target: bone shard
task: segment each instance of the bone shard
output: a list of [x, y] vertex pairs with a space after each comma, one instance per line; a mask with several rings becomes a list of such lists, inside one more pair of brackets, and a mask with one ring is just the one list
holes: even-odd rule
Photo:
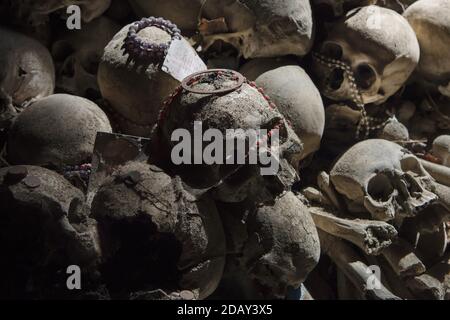
[[397, 275], [403, 277], [412, 276], [416, 276], [422, 274], [426, 271], [426, 268], [422, 261], [420, 260], [414, 252], [414, 248], [407, 242], [400, 238], [397, 242], [393, 244], [382, 253], [384, 257], [388, 262], [394, 271]]
[[339, 218], [318, 208], [311, 208], [310, 212], [317, 227], [323, 231], [328, 233], [336, 237], [344, 239], [354, 244], [364, 251], [367, 255], [377, 255], [381, 253], [381, 251], [390, 246], [397, 235], [396, 229], [391, 225], [385, 222], [359, 219], [351, 220]]

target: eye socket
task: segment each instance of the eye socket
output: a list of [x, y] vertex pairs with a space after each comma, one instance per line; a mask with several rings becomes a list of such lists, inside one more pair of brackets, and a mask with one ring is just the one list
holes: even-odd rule
[[96, 74], [97, 74], [100, 62], [101, 57], [100, 57], [95, 53], [93, 54], [91, 54], [83, 61], [82, 62], [83, 67], [87, 73], [95, 75]]
[[51, 52], [53, 57], [55, 61], [64, 61], [64, 60], [75, 52], [74, 48], [66, 41], [57, 41], [53, 46]]
[[365, 63], [364, 64], [360, 64], [356, 69], [355, 76], [356, 82], [358, 86], [359, 87], [365, 90], [369, 89], [375, 82], [377, 78], [377, 74], [371, 66]]
[[370, 180], [367, 187], [367, 192], [373, 199], [377, 201], [384, 202], [388, 201], [390, 197], [394, 191], [394, 187], [392, 185], [388, 176], [382, 173], [379, 173]]
[[343, 50], [341, 46], [335, 43], [332, 43], [328, 42], [330, 43], [326, 43], [322, 46], [321, 53], [321, 54], [329, 58], [335, 59], [337, 60], [341, 60], [343, 56]]

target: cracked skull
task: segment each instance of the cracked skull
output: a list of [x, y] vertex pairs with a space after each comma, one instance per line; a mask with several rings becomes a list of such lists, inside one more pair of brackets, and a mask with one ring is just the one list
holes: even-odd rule
[[105, 180], [93, 199], [91, 214], [98, 222], [101, 246], [103, 254], [102, 273], [109, 285], [109, 290], [112, 296], [125, 298], [138, 292], [152, 292], [160, 290], [173, 297], [177, 296], [181, 290], [190, 290], [196, 299], [204, 299], [214, 291], [222, 275], [225, 257], [225, 242], [223, 230], [214, 202], [206, 198], [196, 199], [184, 190], [181, 180], [177, 177], [172, 178], [155, 166], [140, 162], [129, 162], [120, 167]]
[[401, 217], [411, 217], [415, 216], [435, 201], [438, 197], [428, 190], [433, 190], [433, 180], [425, 170], [417, 158], [402, 147], [390, 141], [378, 139], [371, 139], [359, 143], [355, 145], [339, 158], [330, 173], [331, 181], [338, 192], [344, 197], [351, 212], [360, 213], [368, 211], [374, 219], [384, 221], [393, 220], [397, 215]]
[[52, 44], [52, 54], [56, 64], [57, 74], [56, 85], [58, 89], [67, 93], [94, 99], [100, 96], [99, 88], [97, 82], [97, 75], [98, 67], [104, 48], [120, 28], [120, 26], [111, 20], [105, 17], [101, 17], [89, 23], [85, 24], [81, 30], [72, 30], [66, 31]]
[[[158, 138], [167, 155], [171, 155], [170, 165], [190, 186], [201, 189], [219, 186], [216, 195], [223, 201], [240, 202], [256, 188], [265, 186], [261, 181], [255, 183], [260, 177], [260, 165], [261, 155], [266, 149], [271, 152], [271, 166], [279, 163], [280, 167], [277, 173], [267, 175], [269, 180], [274, 179], [286, 185], [295, 179], [302, 148], [301, 142], [266, 94], [253, 83], [247, 81], [238, 73], [227, 70], [202, 72], [199, 76], [192, 76], [191, 80], [199, 79], [186, 89], [181, 88], [173, 94], [162, 113], [157, 132]], [[189, 154], [179, 148], [186, 143], [195, 147], [200, 142], [200, 151], [192, 149]], [[200, 162], [195, 157], [205, 154], [209, 151], [214, 159]], [[186, 160], [179, 164], [173, 162], [173, 155], [182, 152], [182, 158]], [[267, 141], [263, 149], [257, 147], [257, 139]], [[268, 132], [261, 131], [261, 136], [250, 136], [249, 132], [257, 132], [260, 128]], [[276, 128], [278, 141], [269, 138]], [[247, 161], [255, 153], [258, 161], [253, 162]], [[276, 189], [277, 183], [273, 180], [269, 189]], [[209, 141], [213, 141], [216, 148], [212, 152]], [[203, 133], [212, 137], [203, 140]], [[179, 137], [180, 129], [184, 131]], [[197, 163], [194, 167], [189, 163]], [[178, 136], [173, 138], [174, 133]]]
[[37, 41], [19, 33], [5, 29], [0, 26], [0, 63], [1, 67], [0, 72], [0, 127], [11, 121], [17, 113], [16, 108], [20, 110], [32, 101], [52, 94], [54, 89], [55, 83], [54, 68], [51, 56], [47, 49]]
[[313, 68], [321, 91], [328, 98], [339, 101], [349, 100], [361, 102], [365, 104], [372, 103], [380, 104], [384, 102], [403, 86], [417, 65], [420, 53], [417, 39], [413, 30], [405, 18], [392, 10], [375, 6], [369, 6], [352, 10], [332, 27], [326, 39], [319, 47], [319, 51], [315, 52]]
[[278, 198], [273, 203], [257, 207], [247, 204], [224, 204], [219, 207], [227, 239], [228, 260], [220, 290], [230, 291], [225, 295], [243, 299], [284, 299], [289, 287], [298, 288], [304, 281], [317, 264], [320, 256], [320, 245], [316, 228], [308, 209], [292, 192], [288, 192]]
[[8, 160], [14, 164], [30, 164], [50, 167], [60, 169], [67, 165], [78, 165], [90, 162], [97, 131], [112, 132], [111, 127], [108, 119], [105, 114], [95, 103], [80, 97], [63, 94], [56, 94], [39, 100], [28, 107], [17, 117], [8, 134], [7, 150]]
[[201, 11], [202, 21], [199, 28], [203, 38], [203, 49], [206, 50], [217, 41], [228, 43], [235, 47], [244, 58], [272, 57], [288, 55], [305, 56], [311, 48], [313, 39], [313, 24], [310, 3], [306, 0], [282, 0], [278, 1], [266, 0], [255, 1], [243, 0], [209, 0], [204, 2]]
[[[0, 295], [4, 298], [58, 298], [80, 297], [95, 289], [96, 266], [99, 260], [99, 253], [95, 221], [88, 218], [82, 192], [72, 186], [61, 176], [52, 171], [43, 168], [31, 166], [13, 166], [0, 169], [0, 270], [4, 278], [0, 284]], [[66, 268], [71, 265], [78, 265], [81, 269], [83, 280], [83, 290], [68, 291], [66, 285]]]

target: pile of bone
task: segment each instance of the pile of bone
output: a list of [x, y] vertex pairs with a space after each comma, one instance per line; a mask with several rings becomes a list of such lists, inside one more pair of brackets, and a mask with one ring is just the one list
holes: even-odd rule
[[[0, 298], [39, 299], [132, 299], [155, 300], [229, 299], [450, 299], [450, 0], [265, 0], [255, 1], [189, 0], [76, 0], [6, 1], [0, 4], [0, 218]], [[204, 162], [202, 145], [181, 157], [188, 160], [182, 163], [172, 160], [179, 128], [193, 140], [199, 130], [212, 133], [206, 140], [221, 139], [223, 161], [239, 155], [225, 153], [229, 130], [268, 130], [267, 136], [255, 143], [276, 159], [277, 171], [266, 175], [267, 163]], [[69, 28], [78, 11], [66, 10], [70, 4], [80, 7], [80, 28]], [[145, 149], [127, 141], [146, 141]], [[69, 270], [79, 271], [79, 278], [69, 278]], [[278, 142], [272, 139], [276, 129]]]

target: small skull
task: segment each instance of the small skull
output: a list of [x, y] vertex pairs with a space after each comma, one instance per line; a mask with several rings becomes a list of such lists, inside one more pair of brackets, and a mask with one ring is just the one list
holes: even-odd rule
[[[100, 253], [97, 241], [97, 234], [94, 220], [88, 218], [83, 193], [72, 186], [61, 176], [54, 172], [43, 168], [31, 166], [13, 166], [0, 169], [0, 271], [4, 278], [0, 283], [0, 295], [3, 299], [8, 298], [30, 299], [45, 298], [61, 299], [74, 297], [78, 298], [97, 288], [91, 286], [95, 284]], [[69, 291], [66, 286], [67, 276], [66, 269], [71, 265], [77, 265], [81, 268], [83, 283], [83, 291], [79, 290]]]
[[[317, 264], [320, 256], [320, 244], [316, 228], [306, 206], [290, 191], [277, 198], [274, 203], [256, 207], [243, 204], [223, 205], [220, 210], [227, 239], [228, 260], [221, 287], [230, 287], [234, 296], [238, 295], [237, 299], [284, 299], [289, 287], [298, 288], [304, 281]], [[234, 276], [243, 273], [243, 277]]]
[[[206, 50], [217, 41], [221, 40], [234, 46], [244, 58], [273, 57], [288, 55], [305, 56], [312, 47], [313, 35], [313, 24], [312, 13], [309, 1], [305, 0], [281, 0], [277, 1], [267, 0], [254, 1], [246, 0], [237, 1], [233, 0], [207, 0], [201, 8], [201, 17], [204, 23], [200, 27], [200, 32], [203, 36], [203, 49]], [[217, 22], [221, 22], [221, 27], [216, 27]]]
[[28, 107], [17, 117], [8, 134], [7, 151], [9, 161], [14, 164], [30, 164], [50, 167], [61, 170], [65, 165], [79, 165], [90, 161], [97, 131], [112, 132], [109, 121], [105, 114], [95, 103], [80, 97], [63, 94], [56, 94], [39, 100]]
[[300, 66], [285, 66], [268, 71], [259, 76], [256, 80], [256, 84], [265, 90], [277, 106], [279, 111], [292, 125], [294, 131], [301, 140], [303, 147], [303, 151], [300, 160], [304, 160], [308, 157], [312, 157], [315, 152], [319, 150], [325, 124], [325, 113], [322, 99], [318, 90], [306, 72]]
[[198, 300], [208, 297], [215, 289], [222, 275], [225, 258], [225, 242], [223, 229], [214, 202], [206, 198], [196, 199], [186, 192], [179, 177], [172, 178], [155, 166], [140, 162], [129, 162], [116, 170], [105, 180], [93, 199], [91, 215], [97, 220], [103, 257], [102, 264], [103, 275], [109, 284], [110, 292], [113, 297], [127, 298], [140, 291], [146, 292], [161, 290], [173, 296], [183, 290], [190, 290]]
[[367, 211], [371, 214], [373, 219], [384, 221], [394, 220], [397, 216], [404, 217], [413, 217], [437, 200], [437, 196], [431, 192], [433, 180], [425, 170], [417, 158], [402, 147], [390, 141], [378, 139], [371, 139], [356, 144], [340, 157], [332, 169], [330, 175], [332, 183], [338, 192], [343, 195], [348, 205], [348, 209], [355, 213], [361, 213]]
[[444, 166], [450, 167], [450, 135], [444, 135], [437, 137], [433, 142], [432, 151], [431, 151], [433, 155], [439, 158]]
[[105, 17], [101, 17], [89, 23], [85, 24], [81, 30], [72, 30], [66, 31], [52, 44], [52, 54], [56, 62], [57, 74], [56, 85], [59, 90], [74, 95], [86, 97], [93, 99], [100, 97], [100, 91], [97, 82], [97, 75], [98, 67], [104, 48], [120, 28], [120, 26], [111, 20]]
[[429, 1], [421, 0], [416, 2], [405, 11], [404, 16], [408, 21], [416, 33], [420, 46], [421, 55], [417, 71], [424, 79], [442, 87], [442, 93], [446, 92], [445, 87], [450, 85], [450, 53], [447, 46], [450, 42], [450, 2], [447, 0], [439, 0]]
[[352, 10], [332, 27], [326, 40], [320, 45], [319, 52], [315, 52], [313, 68], [322, 93], [329, 98], [338, 101], [351, 100], [362, 104], [374, 103], [379, 104], [384, 102], [403, 86], [417, 65], [420, 53], [418, 41], [412, 28], [403, 17], [394, 11], [376, 6], [369, 6]]

